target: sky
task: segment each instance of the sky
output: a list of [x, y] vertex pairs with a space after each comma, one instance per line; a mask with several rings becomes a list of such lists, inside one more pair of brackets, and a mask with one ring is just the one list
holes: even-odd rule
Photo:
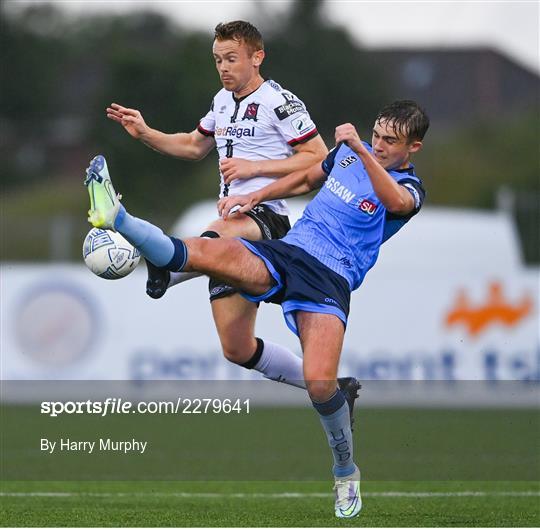
[[[529, 69], [540, 72], [539, 49], [540, 4], [537, 0], [523, 1], [400, 1], [326, 0], [323, 13], [328, 20], [346, 28], [355, 40], [369, 47], [442, 47], [489, 46], [501, 51]], [[173, 0], [56, 0], [49, 2], [38, 0], [7, 0], [5, 6], [9, 9], [19, 9], [30, 4], [53, 3], [71, 14], [79, 15], [91, 12], [107, 12], [122, 13], [151, 8], [166, 15], [184, 26], [211, 31], [218, 22], [241, 18], [248, 19], [256, 24], [262, 21], [279, 24], [280, 17], [290, 4], [290, 0], [215, 0], [211, 1]]]

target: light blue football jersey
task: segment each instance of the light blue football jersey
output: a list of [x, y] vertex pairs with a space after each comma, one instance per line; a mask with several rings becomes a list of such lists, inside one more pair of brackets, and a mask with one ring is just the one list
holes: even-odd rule
[[[413, 216], [419, 211], [425, 196], [425, 192], [420, 179], [415, 175], [414, 166], [399, 170], [390, 170], [389, 174], [412, 194], [415, 202], [415, 209], [405, 216], [399, 216], [388, 213], [375, 193], [369, 177], [359, 156], [345, 144], [339, 144], [329, 154], [321, 166], [328, 177], [321, 190], [305, 209], [302, 216], [282, 240], [287, 243], [300, 247], [331, 269], [346, 278], [352, 290], [358, 288], [367, 272], [376, 262], [381, 244], [398, 231]], [[371, 153], [371, 145], [364, 143]]]

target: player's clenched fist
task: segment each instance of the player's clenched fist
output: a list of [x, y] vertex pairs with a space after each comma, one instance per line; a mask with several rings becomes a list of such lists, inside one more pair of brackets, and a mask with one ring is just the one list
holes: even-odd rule
[[338, 126], [335, 131], [335, 137], [336, 145], [341, 142], [347, 143], [349, 147], [358, 153], [365, 151], [365, 147], [364, 147], [358, 134], [354, 126], [350, 123], [346, 123]]
[[239, 158], [225, 158], [220, 160], [219, 167], [224, 179], [224, 184], [229, 184], [236, 179], [247, 179], [256, 176], [257, 172], [257, 165], [252, 161]]
[[111, 106], [106, 109], [107, 117], [112, 120], [120, 123], [131, 136], [137, 139], [141, 138], [148, 132], [149, 128], [145, 122], [139, 110], [127, 108], [113, 102]]

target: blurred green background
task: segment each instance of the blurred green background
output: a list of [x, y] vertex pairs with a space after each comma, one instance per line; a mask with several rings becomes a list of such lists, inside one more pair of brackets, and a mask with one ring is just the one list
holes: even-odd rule
[[[166, 228], [193, 202], [216, 197], [218, 178], [215, 152], [196, 164], [165, 157], [133, 141], [118, 125], [106, 119], [105, 107], [114, 101], [140, 110], [150, 126], [168, 132], [193, 130], [220, 88], [211, 53], [213, 26], [203, 33], [174, 24], [158, 13], [146, 12], [69, 17], [53, 5], [37, 5], [14, 11], [0, 4], [2, 62], [0, 101], [2, 212], [1, 260], [80, 260], [82, 240], [89, 227], [84, 216], [89, 204], [82, 182], [87, 161], [98, 152], [107, 156], [116, 189], [124, 194], [128, 208]], [[517, 220], [525, 261], [530, 264], [539, 263], [540, 189], [539, 182], [540, 84], [538, 75], [490, 48], [364, 50], [343, 28], [327, 23], [321, 13], [322, 1], [292, 1], [287, 12], [280, 16], [280, 24], [258, 24], [265, 39], [267, 55], [262, 71], [264, 76], [272, 78], [303, 98], [329, 147], [333, 146], [333, 130], [338, 123], [353, 122], [368, 140], [376, 110], [393, 99], [414, 98], [426, 107], [433, 121], [422, 153], [414, 160], [429, 192], [427, 205], [510, 210]]]

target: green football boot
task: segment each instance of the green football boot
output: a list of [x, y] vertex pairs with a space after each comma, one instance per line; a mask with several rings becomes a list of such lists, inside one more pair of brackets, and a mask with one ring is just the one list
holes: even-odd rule
[[114, 225], [120, 206], [121, 195], [116, 194], [110, 178], [105, 159], [102, 155], [97, 155], [92, 160], [89, 166], [86, 170], [86, 177], [84, 184], [87, 186], [90, 198], [90, 207], [88, 221], [95, 227], [115, 231]]

